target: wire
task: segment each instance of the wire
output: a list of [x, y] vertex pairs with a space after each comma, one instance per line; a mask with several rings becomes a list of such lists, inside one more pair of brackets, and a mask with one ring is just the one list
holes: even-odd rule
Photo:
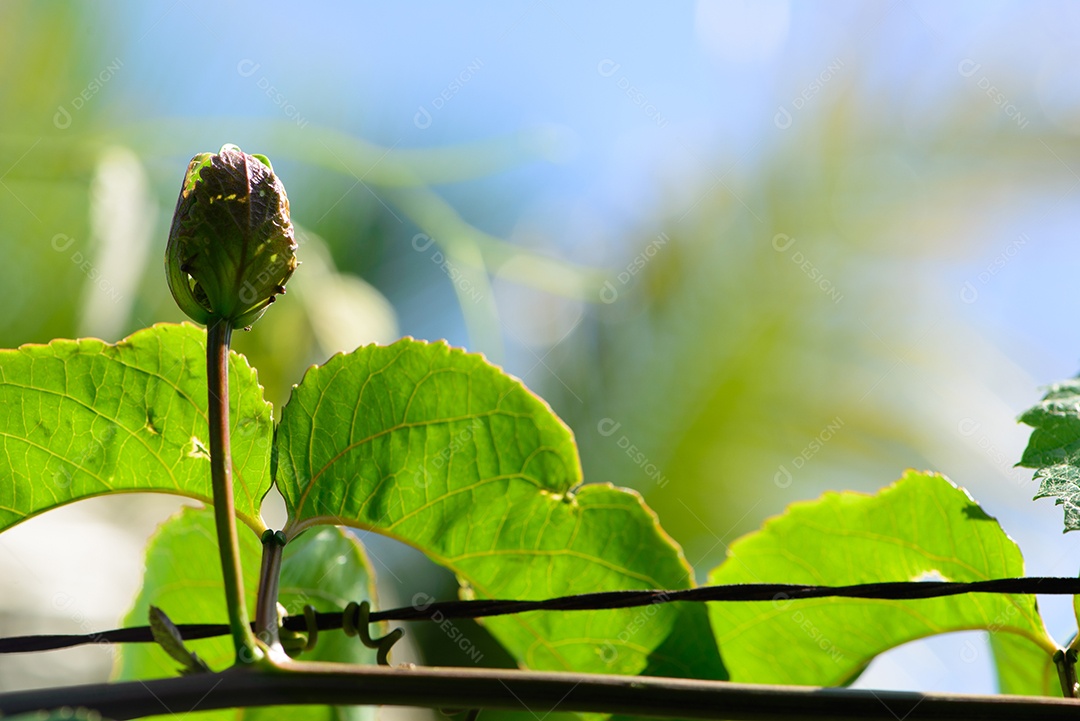
[[[1026, 577], [989, 580], [969, 583], [928, 581], [924, 582], [893, 582], [835, 586], [816, 586], [796, 584], [743, 584], [708, 586], [678, 590], [630, 590], [582, 594], [535, 601], [505, 600], [474, 600], [434, 602], [370, 613], [369, 621], [442, 621], [448, 619], [480, 618], [537, 611], [585, 611], [627, 608], [675, 602], [766, 602], [787, 603], [800, 600], [829, 597], [896, 600], [918, 600], [973, 593], [1064, 595], [1080, 595], [1080, 578], [1042, 577]], [[0, 638], [0, 653], [44, 651], [94, 643], [145, 643], [154, 641], [149, 626], [118, 629], [79, 635], [43, 635]], [[176, 624], [185, 641], [224, 635], [231, 631], [227, 624]], [[315, 626], [319, 631], [342, 629], [343, 612], [314, 613]], [[310, 621], [303, 613], [286, 617], [283, 622], [286, 629], [294, 631], [308, 631]]]

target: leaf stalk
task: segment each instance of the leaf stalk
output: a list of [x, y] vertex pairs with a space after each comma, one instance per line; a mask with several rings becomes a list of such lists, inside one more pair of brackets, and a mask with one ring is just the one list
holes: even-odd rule
[[278, 607], [279, 585], [283, 550], [285, 545], [285, 535], [280, 531], [267, 530], [262, 537], [262, 558], [258, 589], [255, 625], [256, 636], [264, 643], [273, 649], [280, 649]]
[[252, 633], [244, 596], [233, 490], [229, 414], [229, 389], [228, 366], [231, 336], [233, 328], [232, 321], [226, 318], [214, 318], [209, 322], [207, 330], [208, 416], [210, 432], [209, 440], [214, 514], [230, 629], [236, 652], [236, 665], [251, 665], [262, 659], [264, 655], [258, 647]]

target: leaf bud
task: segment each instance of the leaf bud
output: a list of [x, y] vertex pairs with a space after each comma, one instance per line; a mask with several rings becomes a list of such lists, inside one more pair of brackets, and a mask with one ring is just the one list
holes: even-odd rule
[[248, 326], [258, 319], [277, 295], [285, 292], [285, 285], [297, 266], [295, 237], [285, 190], [266, 156], [245, 154], [235, 145], [225, 144], [218, 153], [199, 153], [189, 163], [172, 221], [165, 260], [167, 280], [173, 297], [182, 310], [195, 321], [207, 324], [219, 319], [229, 319], [235, 327]]

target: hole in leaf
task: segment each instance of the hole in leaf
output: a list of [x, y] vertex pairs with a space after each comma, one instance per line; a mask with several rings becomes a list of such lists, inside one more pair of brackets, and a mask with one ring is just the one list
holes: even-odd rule
[[284, 499], [275, 485], [271, 487], [269, 491], [263, 499], [260, 511], [264, 521], [270, 529], [278, 530], [284, 527], [288, 519], [288, 514]]
[[199, 458], [203, 458], [209, 461], [210, 459], [210, 455], [207, 447], [201, 440], [194, 436], [191, 436], [191, 450], [187, 453], [188, 457]]
[[940, 582], [945, 582], [950, 581], [938, 569], [930, 569], [914, 576], [910, 580], [913, 582], [925, 582], [929, 581]]

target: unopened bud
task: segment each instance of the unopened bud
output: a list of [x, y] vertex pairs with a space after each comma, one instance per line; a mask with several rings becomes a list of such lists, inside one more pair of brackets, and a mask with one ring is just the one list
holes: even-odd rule
[[244, 154], [236, 145], [226, 144], [217, 154], [201, 153], [192, 159], [186, 173], [172, 222], [166, 255], [166, 273], [172, 295], [182, 310], [195, 321], [206, 324], [216, 319], [229, 319], [236, 328], [250, 325], [261, 316], [277, 294], [284, 293], [286, 283], [297, 267], [295, 238], [285, 189], [265, 156]]

